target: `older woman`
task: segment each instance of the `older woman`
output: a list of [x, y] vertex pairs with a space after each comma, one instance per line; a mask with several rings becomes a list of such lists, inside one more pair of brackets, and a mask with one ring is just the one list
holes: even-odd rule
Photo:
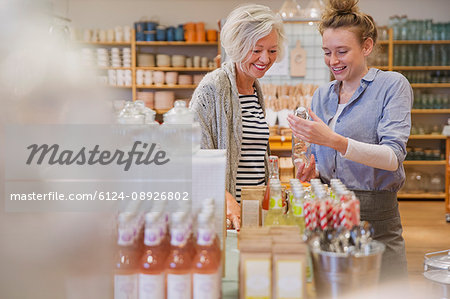
[[265, 115], [263, 96], [257, 79], [262, 77], [277, 59], [281, 57], [285, 39], [283, 26], [281, 18], [265, 6], [252, 4], [238, 7], [230, 13], [221, 31], [221, 41], [228, 60], [218, 69], [206, 75], [194, 92], [191, 102], [191, 108], [197, 111], [202, 130], [202, 148], [211, 149], [227, 149], [226, 190], [227, 218], [231, 220], [237, 230], [240, 225], [240, 207], [238, 203], [242, 186], [265, 184], [267, 176], [266, 170], [267, 166], [269, 129], [264, 117]]

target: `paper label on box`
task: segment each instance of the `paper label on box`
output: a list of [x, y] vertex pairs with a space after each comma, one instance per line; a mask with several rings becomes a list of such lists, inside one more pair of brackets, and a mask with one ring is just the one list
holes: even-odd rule
[[209, 274], [199, 274], [193, 273], [193, 299], [207, 299], [211, 298], [218, 299], [219, 297], [219, 289], [218, 284], [217, 273]]
[[136, 273], [131, 275], [114, 275], [114, 299], [136, 299], [138, 298], [137, 293], [137, 277]]
[[277, 298], [281, 299], [294, 298], [302, 298], [303, 292], [303, 265], [301, 261], [293, 260], [285, 260], [281, 261], [277, 261], [276, 264], [276, 290]]
[[164, 283], [164, 274], [155, 275], [143, 274], [139, 274], [139, 298], [164, 299], [165, 281]]
[[259, 201], [257, 200], [243, 200], [242, 203], [242, 227], [258, 227], [259, 225]]
[[191, 275], [189, 274], [177, 275], [179, 274], [167, 274], [167, 299], [191, 299]]
[[245, 283], [245, 299], [267, 299], [271, 297], [271, 259], [249, 259], [245, 261]]

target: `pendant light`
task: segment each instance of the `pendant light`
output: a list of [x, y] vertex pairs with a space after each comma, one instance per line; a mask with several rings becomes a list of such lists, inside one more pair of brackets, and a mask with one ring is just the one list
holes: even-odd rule
[[279, 13], [283, 20], [297, 19], [301, 17], [301, 8], [299, 4], [298, 4], [296, 0], [285, 0], [279, 11]]
[[322, 0], [310, 0], [308, 4], [304, 10], [302, 11], [302, 15], [306, 20], [311, 21], [315, 21], [320, 20], [324, 5]]

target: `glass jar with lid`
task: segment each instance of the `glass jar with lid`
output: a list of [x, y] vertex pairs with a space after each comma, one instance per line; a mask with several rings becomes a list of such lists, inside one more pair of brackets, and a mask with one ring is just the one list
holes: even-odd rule
[[173, 108], [163, 115], [164, 124], [171, 125], [186, 125], [184, 126], [178, 126], [176, 134], [182, 139], [192, 143], [192, 150], [194, 154], [200, 149], [201, 139], [201, 131], [200, 124], [196, 120], [196, 113], [188, 108], [185, 101], [181, 100], [176, 100]]
[[432, 282], [436, 284], [437, 288], [434, 289], [441, 293], [439, 294], [432, 294], [437, 296], [434, 298], [447, 298], [448, 294], [450, 294], [450, 250], [445, 250], [443, 251], [433, 252], [425, 254], [424, 259], [424, 271], [423, 275]]

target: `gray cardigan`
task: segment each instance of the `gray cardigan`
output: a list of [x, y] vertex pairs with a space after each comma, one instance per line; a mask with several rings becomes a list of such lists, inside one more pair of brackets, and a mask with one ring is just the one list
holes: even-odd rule
[[[207, 74], [200, 83], [194, 92], [190, 104], [191, 109], [197, 112], [199, 121], [202, 131], [201, 149], [227, 149], [226, 186], [226, 190], [235, 197], [236, 180], [238, 164], [241, 153], [242, 135], [242, 120], [241, 109], [236, 82], [235, 63], [224, 62], [221, 68]], [[265, 116], [265, 109], [262, 91], [257, 79], [254, 84], [259, 101]], [[267, 165], [269, 150], [269, 144], [265, 156], [265, 169], [268, 169]], [[267, 183], [268, 174], [266, 170], [266, 181]]]

